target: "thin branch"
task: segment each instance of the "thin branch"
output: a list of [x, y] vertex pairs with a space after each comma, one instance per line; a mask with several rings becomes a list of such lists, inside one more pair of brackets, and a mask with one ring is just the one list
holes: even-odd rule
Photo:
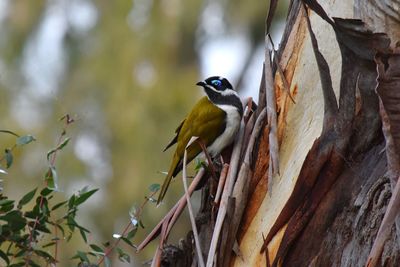
[[231, 254], [231, 250], [233, 247], [236, 240], [237, 233], [245, 208], [247, 204], [249, 188], [250, 180], [251, 177], [249, 177], [251, 162], [251, 156], [253, 152], [254, 145], [263, 127], [267, 111], [265, 107], [261, 112], [254, 125], [253, 131], [249, 140], [243, 162], [240, 169], [233, 191], [232, 196], [235, 200], [234, 215], [230, 223], [230, 236], [227, 242], [227, 249], [225, 256], [224, 262], [227, 262]]
[[222, 191], [224, 187], [227, 175], [229, 166], [228, 164], [224, 163], [219, 180], [216, 195], [214, 201], [215, 204], [218, 205], [222, 192]]
[[220, 207], [217, 217], [210, 246], [209, 252], [207, 260], [207, 267], [212, 267], [214, 260], [222, 227], [225, 217], [227, 210], [228, 200], [231, 195], [238, 170], [238, 167], [240, 156], [241, 147], [243, 142], [243, 136], [244, 132], [243, 125], [242, 123], [235, 142], [231, 157], [229, 170], [227, 179], [222, 196]]
[[[208, 167], [211, 173], [212, 177], [216, 180], [218, 179], [211, 157], [207, 150], [205, 143], [200, 139], [197, 137], [196, 139], [198, 143], [202, 149], [207, 159], [208, 163]], [[192, 143], [190, 142], [189, 142], [190, 144]]]
[[107, 247], [107, 248], [104, 253], [100, 259], [97, 265], [100, 266], [108, 255], [110, 254], [119, 243], [121, 239], [121, 237], [124, 237], [128, 231], [132, 223], [131, 224], [131, 220], [126, 226], [123, 231], [120, 238], [118, 238], [116, 242], [110, 247]]
[[[153, 229], [151, 232], [142, 242], [137, 248], [137, 252], [139, 252], [143, 249], [153, 240], [160, 234], [162, 226], [165, 221], [168, 221], [168, 227], [166, 231], [167, 238], [172, 228], [179, 216], [182, 212], [186, 205], [186, 199], [183, 195], [175, 205]], [[192, 194], [205, 173], [205, 169], [201, 168], [193, 180], [189, 187], [189, 194]]]
[[190, 200], [190, 196], [188, 191], [187, 180], [186, 168], [187, 162], [187, 149], [192, 143], [198, 139], [198, 137], [192, 137], [185, 149], [183, 163], [182, 178], [185, 191], [185, 195], [187, 203], [189, 214], [190, 219], [192, 226], [193, 233], [195, 241], [197, 254], [198, 254], [198, 258], [200, 267], [204, 267], [205, 266], [203, 256], [201, 249], [198, 232], [197, 229], [193, 211], [192, 206]]
[[161, 228], [161, 236], [158, 247], [157, 247], [155, 256], [154, 257], [152, 262], [151, 267], [160, 267], [161, 265], [162, 247], [163, 249], [165, 239], [164, 238], [168, 222], [166, 221], [164, 221]]
[[[174, 225], [186, 206], [187, 201], [185, 195], [183, 195], [177, 204], [178, 204], [176, 210], [175, 210], [171, 219], [168, 224], [168, 227], [166, 232], [166, 236], [168, 237], [171, 230]], [[197, 187], [197, 186], [203, 178], [203, 177], [205, 173], [205, 169], [201, 168], [193, 180], [189, 187], [188, 191], [190, 196], [191, 196]]]

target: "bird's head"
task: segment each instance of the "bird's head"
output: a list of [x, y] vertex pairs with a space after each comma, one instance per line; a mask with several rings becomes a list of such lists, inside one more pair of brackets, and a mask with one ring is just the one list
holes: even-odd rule
[[202, 86], [209, 100], [216, 105], [227, 105], [235, 107], [241, 115], [243, 113], [243, 109], [240, 98], [236, 91], [234, 91], [232, 86], [230, 82], [226, 78], [218, 76], [212, 76], [202, 81], [197, 83], [198, 86]]
[[237, 95], [237, 94], [233, 89], [232, 85], [231, 84], [226, 78], [219, 76], [212, 76], [202, 81], [198, 82], [197, 85], [203, 87], [207, 94], [208, 95], [216, 93], [223, 96], [230, 95]]

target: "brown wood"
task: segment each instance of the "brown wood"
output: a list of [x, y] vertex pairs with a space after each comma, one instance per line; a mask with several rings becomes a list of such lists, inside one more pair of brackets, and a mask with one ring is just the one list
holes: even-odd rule
[[[284, 35], [277, 56], [280, 69], [273, 65], [277, 112], [277, 135], [279, 148], [291, 139], [286, 136], [293, 125], [288, 124], [289, 112], [303, 101], [309, 101], [303, 97], [309, 92], [310, 97], [315, 97], [313, 90], [323, 90], [320, 96], [324, 103], [321, 132], [307, 147], [296, 177], [288, 177], [294, 180], [293, 188], [283, 197], [270, 197], [266, 194], [268, 190], [269, 146], [269, 126], [265, 121], [262, 132], [258, 137], [246, 170], [248, 182], [244, 187], [248, 196], [246, 200], [230, 198], [229, 211], [223, 225], [222, 236], [219, 241], [220, 250], [216, 255], [218, 266], [255, 266], [364, 266], [371, 251], [374, 261], [374, 266], [400, 266], [400, 228], [392, 224], [398, 211], [398, 191], [392, 196], [392, 191], [399, 176], [400, 141], [400, 102], [398, 82], [399, 71], [396, 67], [398, 55], [389, 60], [394, 53], [396, 42], [400, 41], [400, 15], [384, 1], [369, 1], [353, 0], [355, 18], [333, 18], [325, 7], [332, 5], [341, 6], [341, 2], [304, 0], [309, 9], [305, 10], [301, 1], [291, 1]], [[218, 208], [212, 205], [208, 184], [203, 191], [201, 207], [197, 217], [203, 253], [207, 254]], [[332, 29], [338, 48], [336, 57], [341, 59], [342, 67], [334, 69], [323, 51], [326, 46], [332, 47], [324, 39], [320, 39], [314, 23], [321, 23]], [[320, 89], [300, 87], [296, 73], [310, 66], [299, 65], [304, 55], [304, 46], [310, 39], [312, 52], [307, 60], [318, 66], [317, 73], [306, 73], [305, 79], [316, 79], [321, 85]], [[255, 119], [267, 105], [264, 70], [260, 85], [259, 107], [254, 114]], [[380, 240], [379, 253], [372, 252], [372, 247], [385, 214], [389, 223], [384, 225], [385, 238]], [[179, 257], [186, 259], [194, 256], [194, 247], [180, 247]], [[238, 258], [231, 252], [235, 238], [246, 251]], [[265, 208], [275, 206], [267, 201], [276, 201], [280, 208], [276, 215]], [[272, 220], [268, 229], [261, 229], [263, 220]], [[246, 129], [244, 146], [247, 147], [251, 129]], [[381, 108], [385, 109], [387, 118], [381, 113], [376, 87], [381, 98]], [[382, 133], [382, 116], [386, 127], [385, 137]], [[393, 0], [393, 7], [400, 7], [400, 0]], [[253, 244], [259, 255], [248, 250]], [[316, 127], [311, 121], [316, 118], [310, 118], [310, 127]], [[391, 197], [393, 205], [387, 209]], [[299, 90], [303, 98], [297, 99]], [[246, 150], [242, 148], [242, 161]], [[296, 102], [290, 101], [290, 93]], [[287, 84], [282, 79], [282, 74], [286, 78]], [[336, 90], [334, 81], [339, 81]], [[239, 224], [237, 215], [242, 217]], [[315, 21], [315, 16], [323, 18]], [[269, 24], [272, 15], [268, 15]], [[277, 5], [275, 0], [270, 5]], [[377, 66], [380, 76], [378, 80]], [[390, 72], [392, 76], [384, 76]], [[350, 5], [346, 0], [343, 4]], [[284, 204], [278, 203], [284, 199]]]

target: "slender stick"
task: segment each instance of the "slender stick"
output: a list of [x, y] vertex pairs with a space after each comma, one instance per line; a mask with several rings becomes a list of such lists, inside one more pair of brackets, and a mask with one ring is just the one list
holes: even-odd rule
[[164, 221], [161, 228], [161, 236], [158, 247], [157, 248], [156, 253], [154, 257], [152, 262], [151, 267], [160, 267], [161, 265], [162, 247], [163, 249], [165, 238], [164, 240], [165, 233], [167, 226], [168, 222], [166, 221]]
[[224, 163], [219, 180], [218, 186], [216, 194], [214, 201], [215, 204], [217, 205], [219, 202], [220, 196], [221, 198], [222, 191], [224, 187], [228, 171], [229, 165], [225, 163]]
[[[186, 204], [186, 197], [182, 196], [178, 202], [175, 205], [153, 229], [151, 232], [142, 242], [137, 248], [137, 252], [139, 252], [143, 249], [153, 240], [161, 233], [162, 226], [165, 221], [169, 221], [168, 226], [166, 233], [167, 238], [172, 228], [179, 216], [182, 212]], [[194, 179], [189, 187], [189, 194], [192, 194], [205, 173], [205, 169], [201, 168]]]
[[[218, 179], [210, 154], [208, 152], [206, 147], [204, 143], [201, 139], [197, 138], [196, 139], [198, 143], [202, 149], [207, 159], [208, 163], [208, 167], [211, 173], [212, 177], [216, 180]], [[189, 144], [191, 144], [190, 140], [188, 143]]]
[[228, 175], [227, 179], [222, 196], [220, 207], [217, 217], [208, 255], [207, 262], [207, 267], [212, 267], [214, 260], [222, 227], [227, 211], [228, 200], [232, 192], [235, 180], [237, 174], [239, 161], [240, 157], [241, 148], [243, 141], [244, 127], [242, 123], [237, 137], [235, 143], [232, 153]]
[[190, 196], [188, 191], [187, 180], [186, 168], [187, 162], [187, 149], [196, 139], [197, 141], [197, 137], [192, 137], [185, 149], [183, 163], [182, 178], [185, 191], [185, 193], [189, 214], [190, 219], [192, 226], [192, 228], [196, 246], [196, 250], [198, 255], [199, 263], [200, 267], [204, 267], [205, 266], [203, 256], [200, 245], [199, 237], [197, 229], [194, 215], [192, 207], [190, 200]]
[[[179, 199], [178, 205], [168, 225], [168, 226], [166, 233], [167, 238], [172, 228], [179, 217], [186, 206], [187, 201], [186, 196], [187, 195], [183, 195], [180, 200]], [[190, 185], [188, 191], [190, 197], [203, 177], [205, 170], [204, 168], [201, 168], [195, 177]]]

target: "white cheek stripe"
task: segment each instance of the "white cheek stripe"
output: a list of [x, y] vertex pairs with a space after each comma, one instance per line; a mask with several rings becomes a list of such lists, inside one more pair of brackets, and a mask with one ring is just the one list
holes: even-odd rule
[[221, 92], [220, 93], [224, 96], [233, 95], [238, 96], [237, 92], [231, 89], [227, 89]]
[[208, 88], [212, 90], [217, 93], [222, 95], [225, 96], [233, 95], [238, 96], [237, 92], [232, 89], [227, 89], [223, 91], [219, 91], [217, 90], [213, 87], [209, 85], [204, 85]]

